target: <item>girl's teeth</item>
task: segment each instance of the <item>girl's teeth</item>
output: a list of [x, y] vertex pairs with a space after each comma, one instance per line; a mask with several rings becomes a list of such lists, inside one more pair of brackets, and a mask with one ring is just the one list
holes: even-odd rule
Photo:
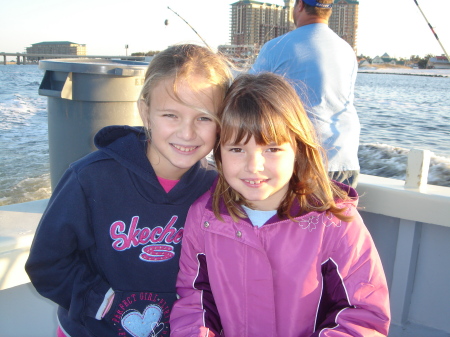
[[246, 182], [248, 182], [250, 184], [259, 184], [263, 181], [255, 181], [251, 180], [253, 181], [246, 180]]
[[196, 148], [194, 147], [183, 147], [176, 145], [174, 145], [174, 147], [181, 151], [185, 152], [189, 152], [194, 150]]

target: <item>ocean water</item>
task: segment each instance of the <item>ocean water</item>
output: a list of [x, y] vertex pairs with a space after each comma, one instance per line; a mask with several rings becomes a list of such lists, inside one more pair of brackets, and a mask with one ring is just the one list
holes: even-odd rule
[[39, 70], [37, 65], [0, 65], [0, 205], [12, 204], [48, 198], [51, 192], [50, 183], [48, 146], [47, 131], [47, 104], [46, 97], [38, 95], [38, 89], [43, 76], [43, 71]]
[[[361, 132], [359, 152], [358, 156], [360, 161], [361, 173], [404, 180], [406, 172], [407, 155], [410, 149], [417, 149], [428, 150], [432, 152], [428, 181], [431, 184], [450, 187], [450, 77], [415, 76], [394, 74], [358, 73], [355, 91], [355, 103], [361, 123]], [[450, 70], [445, 71], [450, 75]]]
[[[450, 77], [438, 77], [359, 73], [356, 85], [355, 100], [362, 127], [359, 151], [361, 173], [404, 180], [409, 149], [423, 149], [432, 151], [428, 183], [450, 187]], [[47, 97], [38, 95], [38, 89], [44, 73], [37, 65], [0, 65], [0, 205], [6, 205], [41, 199], [49, 197], [51, 192], [50, 183], [47, 126]]]

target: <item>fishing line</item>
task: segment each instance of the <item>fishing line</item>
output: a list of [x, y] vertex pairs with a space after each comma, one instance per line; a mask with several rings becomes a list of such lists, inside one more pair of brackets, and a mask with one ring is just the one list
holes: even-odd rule
[[444, 47], [440, 41], [438, 37], [433, 28], [427, 19], [425, 15], [419, 5], [417, 1], [418, 0], [414, 0], [414, 1], [419, 9], [420, 11], [427, 23], [432, 32], [440, 45], [446, 56], [448, 61], [450, 62], [450, 59]]
[[[167, 8], [170, 10], [185, 22], [194, 32], [203, 42], [212, 52], [212, 50], [211, 48], [207, 43], [193, 27], [182, 17], [168, 6]], [[168, 20], [165, 20], [165, 24], [167, 27], [168, 23]]]

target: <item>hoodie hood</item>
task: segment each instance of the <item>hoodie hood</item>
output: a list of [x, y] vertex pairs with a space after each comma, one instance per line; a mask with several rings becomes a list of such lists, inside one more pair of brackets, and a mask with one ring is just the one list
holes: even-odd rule
[[[144, 198], [164, 204], [178, 204], [183, 203], [194, 195], [199, 195], [204, 192], [204, 182], [211, 184], [216, 174], [213, 169], [204, 167], [200, 161], [191, 167], [181, 178], [174, 188], [168, 194], [164, 191], [157, 178], [156, 174], [151, 165], [146, 155], [147, 138], [144, 127], [134, 127], [123, 125], [118, 126], [108, 126], [100, 130], [94, 138], [94, 142], [99, 151], [118, 162], [121, 165], [133, 173], [131, 177], [136, 188]], [[150, 184], [142, 184], [143, 180]], [[202, 189], [203, 192], [198, 194]]]
[[99, 131], [94, 138], [94, 144], [98, 149], [117, 161], [122, 165], [140, 175], [144, 176], [149, 173], [154, 173], [146, 155], [146, 142], [145, 129], [142, 127], [132, 127], [124, 125], [118, 126], [107, 126]]

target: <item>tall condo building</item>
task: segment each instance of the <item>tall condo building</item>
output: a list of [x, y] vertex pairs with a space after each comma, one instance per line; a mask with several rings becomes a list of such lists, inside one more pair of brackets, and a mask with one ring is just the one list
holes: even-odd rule
[[332, 14], [329, 21], [329, 27], [337, 34], [343, 39], [349, 43], [352, 48], [356, 51], [357, 39], [358, 17], [358, 13], [359, 1], [353, 0], [335, 0], [333, 6]]
[[259, 51], [260, 47], [266, 42], [276, 37], [284, 34], [288, 32], [292, 29], [292, 7], [295, 0], [284, 0], [285, 6], [251, 0], [241, 0], [231, 4], [230, 33], [230, 38], [231, 46], [226, 46], [229, 48], [240, 46], [255, 51]]
[[[230, 45], [225, 45], [219, 46], [219, 51], [230, 56], [238, 58], [245, 58], [257, 54], [264, 43], [276, 37], [284, 34], [295, 28], [292, 17], [292, 9], [296, 0], [284, 0], [284, 6], [251, 0], [241, 0], [231, 4], [230, 31]], [[356, 53], [356, 41], [358, 21], [358, 8], [359, 2], [355, 0], [335, 0], [331, 17], [329, 23], [330, 28], [351, 45]]]

